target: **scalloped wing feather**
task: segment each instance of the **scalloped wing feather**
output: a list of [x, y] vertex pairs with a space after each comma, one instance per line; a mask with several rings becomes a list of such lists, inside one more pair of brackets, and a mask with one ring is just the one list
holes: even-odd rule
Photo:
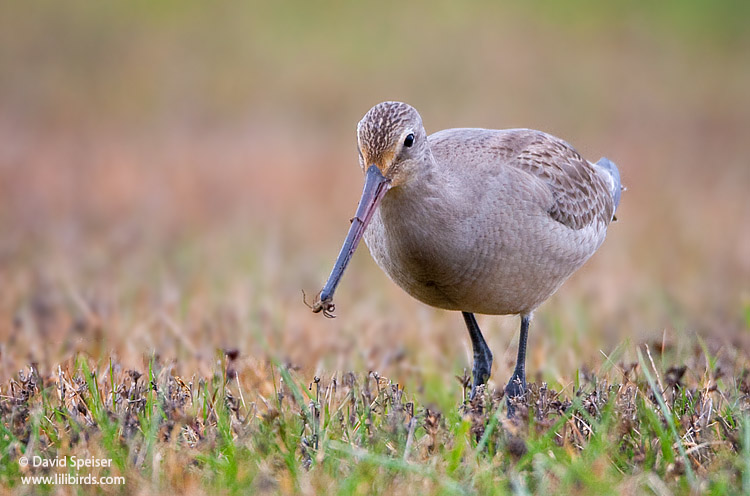
[[572, 229], [582, 229], [597, 221], [608, 225], [614, 214], [614, 201], [605, 182], [590, 163], [583, 158], [577, 151], [564, 141], [547, 134], [539, 132], [533, 138], [510, 163], [515, 166], [541, 179], [551, 190], [554, 200], [548, 211], [550, 216], [556, 221]]

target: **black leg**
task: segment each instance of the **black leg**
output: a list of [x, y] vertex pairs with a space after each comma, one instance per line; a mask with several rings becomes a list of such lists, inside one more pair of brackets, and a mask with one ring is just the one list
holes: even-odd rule
[[530, 319], [530, 315], [521, 315], [521, 326], [516, 365], [513, 375], [505, 388], [506, 397], [508, 398], [509, 416], [514, 414], [510, 399], [523, 395], [526, 389], [525, 368], [525, 364], [527, 341]]
[[473, 314], [466, 312], [462, 312], [467, 327], [469, 332], [472, 344], [474, 359], [472, 374], [473, 378], [473, 383], [470, 398], [474, 398], [478, 386], [487, 382], [491, 372], [492, 359], [492, 354], [483, 337], [477, 322]]

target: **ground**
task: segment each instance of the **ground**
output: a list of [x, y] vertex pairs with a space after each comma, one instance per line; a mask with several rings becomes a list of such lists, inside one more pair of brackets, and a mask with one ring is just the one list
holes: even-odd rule
[[[568, 10], [482, 1], [473, 6], [394, 4], [373, 12], [361, 4], [316, 6], [302, 1], [288, 8], [257, 5], [209, 10], [200, 2], [100, 6], [87, 2], [0, 6], [0, 112], [0, 488], [11, 494], [404, 493], [748, 494], [750, 488], [750, 242], [746, 139], [750, 126], [747, 8], [682, 2], [626, 7], [575, 0]], [[302, 300], [320, 290], [341, 244], [363, 185], [356, 152], [355, 124], [372, 105], [387, 98], [407, 101], [421, 112], [427, 132], [462, 126], [537, 128], [562, 137], [593, 162], [603, 155], [617, 162], [627, 189], [603, 247], [533, 316], [527, 367], [529, 391], [510, 420], [501, 390], [513, 370], [519, 322], [514, 316], [477, 316], [495, 359], [488, 388], [471, 403], [466, 400], [471, 351], [461, 315], [424, 307], [394, 286], [361, 247], [336, 292], [336, 320], [314, 315]], [[25, 476], [56, 476], [56, 482], [25, 480]], [[89, 485], [92, 477], [123, 477]]]

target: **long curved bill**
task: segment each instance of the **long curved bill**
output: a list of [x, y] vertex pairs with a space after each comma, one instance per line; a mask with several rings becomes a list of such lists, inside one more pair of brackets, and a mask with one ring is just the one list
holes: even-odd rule
[[332, 301], [334, 292], [372, 217], [378, 205], [391, 186], [390, 180], [383, 176], [379, 168], [375, 165], [371, 165], [366, 172], [365, 183], [359, 204], [347, 235], [328, 280], [316, 299], [311, 310], [316, 313], [321, 312], [328, 317], [334, 317], [333, 312], [335, 307]]

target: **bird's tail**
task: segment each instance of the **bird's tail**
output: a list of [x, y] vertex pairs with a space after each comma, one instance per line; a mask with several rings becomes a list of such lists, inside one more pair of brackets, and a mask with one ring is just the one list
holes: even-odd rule
[[625, 190], [621, 183], [619, 170], [615, 163], [605, 157], [603, 157], [595, 164], [611, 178], [610, 185], [610, 190], [614, 201], [615, 209], [616, 210], [620, 201], [621, 192]]

